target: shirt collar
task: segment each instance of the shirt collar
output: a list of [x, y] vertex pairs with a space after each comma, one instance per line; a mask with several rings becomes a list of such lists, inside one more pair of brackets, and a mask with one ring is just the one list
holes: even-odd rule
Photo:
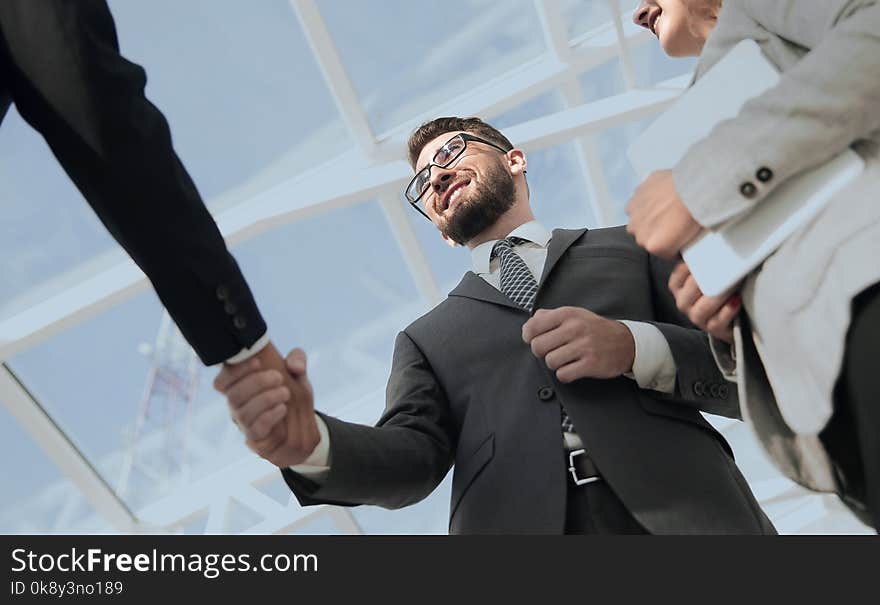
[[[518, 227], [511, 232], [507, 237], [519, 237], [530, 241], [542, 247], [546, 247], [553, 235], [539, 222], [535, 220], [526, 223]], [[494, 244], [499, 240], [493, 240], [485, 242], [474, 248], [471, 252], [473, 270], [477, 275], [489, 273], [491, 254]]]

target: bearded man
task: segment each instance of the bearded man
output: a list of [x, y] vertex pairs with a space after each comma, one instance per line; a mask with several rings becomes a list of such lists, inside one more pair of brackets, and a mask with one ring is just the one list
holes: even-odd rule
[[[402, 507], [426, 498], [454, 464], [449, 528], [451, 533], [644, 534], [721, 533], [775, 533], [733, 461], [729, 446], [698, 411], [738, 417], [737, 393], [719, 374], [706, 337], [680, 314], [666, 285], [672, 266], [639, 248], [623, 227], [548, 231], [532, 215], [526, 178], [526, 155], [498, 131], [478, 118], [438, 118], [419, 127], [409, 139], [409, 160], [416, 174], [403, 193], [411, 205], [436, 226], [445, 240], [470, 248], [473, 266], [447, 299], [403, 330], [396, 340], [385, 411], [375, 427], [359, 425], [316, 413], [321, 439], [315, 450], [305, 453], [273, 435], [298, 433], [297, 417], [276, 418], [274, 411], [288, 399], [279, 373], [255, 363], [224, 367], [214, 386], [227, 396], [232, 415], [254, 451], [278, 466], [300, 503]], [[288, 369], [296, 380], [307, 383], [305, 353], [295, 349], [288, 357]], [[286, 423], [286, 431], [273, 431], [277, 423]]]

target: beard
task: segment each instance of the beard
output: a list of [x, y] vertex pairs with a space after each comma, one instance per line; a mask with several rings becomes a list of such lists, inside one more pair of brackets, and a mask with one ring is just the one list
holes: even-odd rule
[[502, 216], [515, 205], [515, 185], [512, 177], [498, 163], [485, 171], [485, 179], [479, 183], [473, 182], [476, 190], [470, 197], [461, 201], [452, 214], [438, 225], [440, 232], [457, 243], [463, 245], [490, 227]]

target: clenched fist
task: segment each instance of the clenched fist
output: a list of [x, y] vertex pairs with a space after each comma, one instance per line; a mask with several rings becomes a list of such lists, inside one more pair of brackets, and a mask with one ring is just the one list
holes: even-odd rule
[[534, 355], [544, 360], [548, 368], [554, 371], [561, 382], [566, 383], [585, 377], [596, 378], [614, 378], [632, 370], [635, 354], [635, 342], [629, 329], [618, 321], [607, 319], [580, 307], [563, 307], [551, 310], [540, 309], [523, 325], [522, 336], [524, 341], [529, 344]]

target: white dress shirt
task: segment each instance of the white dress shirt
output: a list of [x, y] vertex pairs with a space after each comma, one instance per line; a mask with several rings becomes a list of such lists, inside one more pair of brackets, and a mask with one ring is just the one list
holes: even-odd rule
[[[670, 393], [674, 391], [677, 368], [668, 343], [662, 333], [654, 326], [644, 322], [620, 320], [630, 330], [635, 344], [635, 353], [632, 370], [624, 375], [629, 378], [634, 379], [640, 388], [649, 389]], [[536, 280], [540, 280], [547, 256], [548, 247], [552, 234], [537, 221], [531, 221], [512, 231], [508, 237], [518, 237], [528, 241], [513, 248], [529, 268]], [[318, 415], [317, 422], [321, 438], [315, 449], [303, 464], [290, 467], [293, 471], [315, 480], [320, 480], [329, 470], [329, 437], [326, 425]], [[471, 251], [473, 272], [500, 291], [500, 262], [498, 258], [491, 259], [491, 253], [497, 239], [479, 245]], [[565, 433], [564, 437], [567, 449], [571, 450], [583, 447], [580, 439], [575, 433]]]

